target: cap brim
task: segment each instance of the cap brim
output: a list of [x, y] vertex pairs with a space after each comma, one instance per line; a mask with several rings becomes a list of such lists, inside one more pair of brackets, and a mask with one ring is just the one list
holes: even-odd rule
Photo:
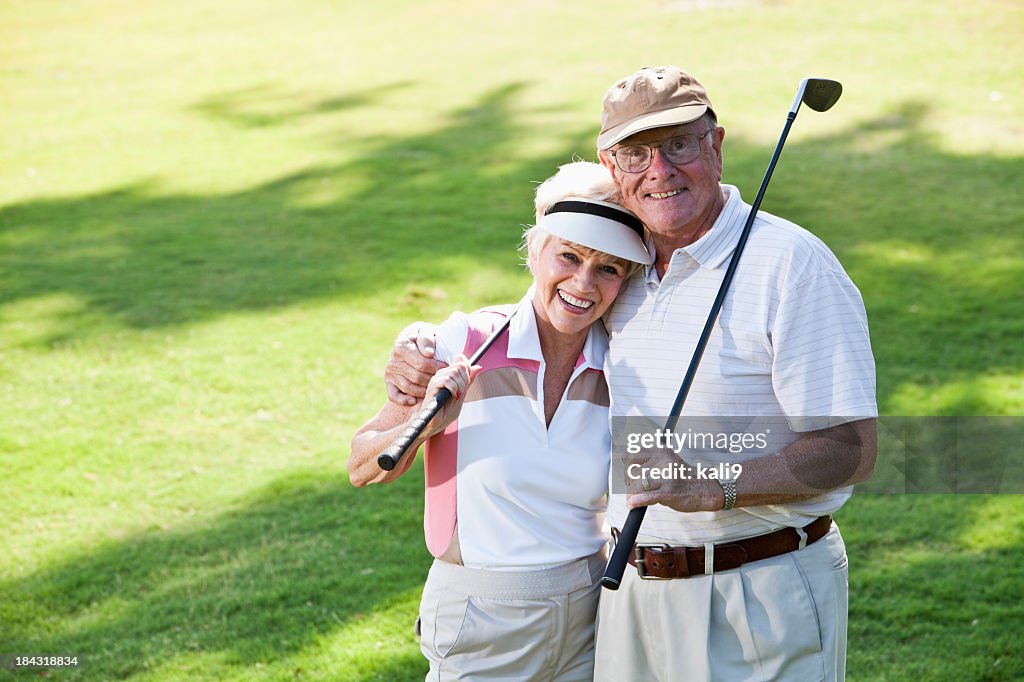
[[685, 124], [698, 119], [708, 111], [709, 107], [703, 104], [676, 107], [635, 118], [600, 134], [598, 138], [598, 146], [599, 150], [605, 150], [616, 144], [622, 140], [636, 133], [660, 127]]
[[538, 227], [559, 238], [605, 253], [634, 262], [649, 265], [653, 262], [653, 257], [648, 251], [639, 235], [624, 224], [603, 217], [582, 213], [565, 212], [546, 215], [538, 222]]

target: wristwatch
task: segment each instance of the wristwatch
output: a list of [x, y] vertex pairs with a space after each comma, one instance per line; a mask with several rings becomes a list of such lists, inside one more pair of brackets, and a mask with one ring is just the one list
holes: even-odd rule
[[718, 483], [723, 490], [724, 496], [724, 504], [722, 511], [733, 509], [737, 499], [737, 490], [736, 481], [732, 479], [716, 479]]

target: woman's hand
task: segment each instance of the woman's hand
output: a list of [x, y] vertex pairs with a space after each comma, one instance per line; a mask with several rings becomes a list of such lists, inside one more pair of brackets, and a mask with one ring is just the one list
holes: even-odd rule
[[471, 366], [465, 356], [460, 354], [451, 365], [438, 371], [431, 379], [427, 387], [425, 403], [432, 399], [442, 388], [446, 388], [451, 392], [451, 396], [442, 409], [427, 426], [425, 432], [431, 436], [438, 434], [459, 417], [469, 387], [481, 369], [479, 365]]

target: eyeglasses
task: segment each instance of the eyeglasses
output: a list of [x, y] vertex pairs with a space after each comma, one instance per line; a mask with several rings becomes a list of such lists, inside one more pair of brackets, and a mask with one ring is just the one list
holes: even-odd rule
[[716, 128], [710, 128], [700, 134], [684, 134], [670, 138], [656, 145], [642, 144], [635, 144], [622, 146], [611, 152], [617, 166], [625, 173], [639, 173], [648, 169], [652, 163], [655, 149], [659, 149], [666, 160], [675, 165], [681, 165], [691, 162], [701, 155], [701, 140]]

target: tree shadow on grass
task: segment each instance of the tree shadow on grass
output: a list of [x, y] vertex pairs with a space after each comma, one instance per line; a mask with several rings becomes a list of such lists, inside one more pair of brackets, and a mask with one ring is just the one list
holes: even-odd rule
[[[242, 192], [218, 195], [186, 195], [163, 191], [155, 181], [144, 181], [89, 196], [26, 201], [0, 209], [0, 243], [10, 245], [0, 257], [4, 273], [0, 296], [0, 325], [19, 346], [47, 346], [118, 327], [144, 329], [214, 319], [228, 312], [262, 310], [313, 300], [386, 296], [418, 280], [437, 281], [449, 276], [445, 264], [460, 258], [518, 268], [515, 248], [521, 223], [532, 222], [532, 180], [543, 180], [582, 143], [582, 138], [567, 137], [566, 152], [513, 163], [511, 150], [526, 133], [511, 108], [524, 84], [514, 82], [486, 93], [471, 106], [452, 112], [442, 129], [421, 135], [396, 135], [359, 142], [363, 151], [347, 162], [309, 167]], [[232, 93], [197, 106], [209, 116], [241, 125], [266, 125], [252, 110], [259, 103], [276, 107], [274, 93]], [[16, 333], [19, 303], [57, 297], [53, 322], [41, 333]], [[291, 107], [269, 115], [276, 126], [300, 121], [303, 116], [334, 113], [344, 96]], [[361, 106], [358, 94], [343, 106]], [[351, 137], [335, 145], [354, 149]]]
[[286, 92], [270, 86], [254, 86], [222, 93], [205, 98], [193, 106], [192, 110], [208, 118], [225, 121], [241, 128], [261, 128], [296, 123], [313, 116], [329, 114], [350, 109], [356, 109], [377, 103], [384, 92], [391, 93], [413, 86], [412, 82], [404, 81], [382, 85], [369, 90], [352, 92], [332, 97], [310, 96], [301, 92]]
[[[177, 529], [150, 531], [83, 551], [24, 578], [0, 581], [1, 597], [17, 614], [0, 635], [0, 651], [72, 652], [83, 655], [81, 674], [91, 679], [118, 679], [175, 664], [179, 658], [213, 654], [233, 670], [274, 665], [302, 652], [301, 662], [318, 658], [323, 640], [394, 608], [410, 613], [388, 637], [388, 648], [373, 664], [374, 675], [387, 672], [385, 679], [420, 679], [426, 670], [411, 637], [415, 608], [405, 602], [417, 600], [430, 560], [422, 539], [420, 503], [422, 476], [414, 471], [401, 484], [360, 491], [312, 476], [295, 476], [275, 482], [237, 508], [216, 518]], [[354, 670], [333, 670], [330, 679], [360, 679], [361, 662], [350, 661]]]

